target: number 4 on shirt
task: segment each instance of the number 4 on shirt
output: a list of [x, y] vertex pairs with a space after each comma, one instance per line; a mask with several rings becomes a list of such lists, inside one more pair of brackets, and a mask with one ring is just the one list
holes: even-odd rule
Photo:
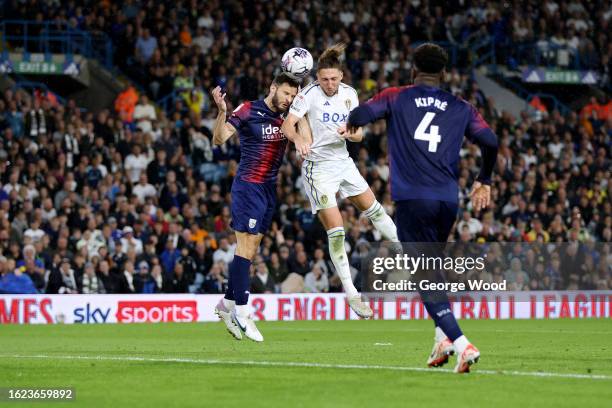
[[[441, 141], [441, 135], [437, 133], [439, 129], [438, 126], [430, 125], [434, 118], [437, 113], [431, 112], [427, 112], [424, 116], [417, 128], [415, 132], [414, 138], [417, 140], [429, 141], [428, 150], [430, 152], [436, 152], [438, 143]], [[430, 132], [428, 133], [426, 132], [428, 127], [430, 127]]]

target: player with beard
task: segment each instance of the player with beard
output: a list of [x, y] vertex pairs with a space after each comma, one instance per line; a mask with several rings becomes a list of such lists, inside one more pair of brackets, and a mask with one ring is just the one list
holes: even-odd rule
[[238, 170], [232, 185], [231, 226], [235, 230], [237, 241], [235, 256], [229, 266], [229, 277], [228, 288], [224, 298], [216, 305], [215, 312], [224, 322], [229, 332], [237, 339], [242, 339], [242, 332], [249, 338], [260, 343], [264, 339], [248, 312], [248, 302], [250, 281], [249, 272], [252, 261], [256, 254], [264, 233], [270, 227], [276, 205], [276, 182], [279, 169], [285, 153], [288, 140], [282, 132], [283, 115], [287, 111], [298, 91], [299, 83], [282, 72], [275, 78], [265, 99], [244, 103], [237, 107], [226, 122], [227, 107], [220, 87], [216, 87], [212, 92], [218, 111], [213, 133], [213, 143], [220, 146], [238, 132], [240, 140], [241, 154]]

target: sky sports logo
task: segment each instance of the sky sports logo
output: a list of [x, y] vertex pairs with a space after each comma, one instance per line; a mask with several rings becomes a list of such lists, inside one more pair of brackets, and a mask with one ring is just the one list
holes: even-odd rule
[[[116, 321], [122, 323], [146, 323], [169, 322], [190, 322], [197, 321], [197, 301], [119, 301], [117, 304], [117, 310], [115, 314]], [[100, 305], [95, 303], [87, 303], [86, 305], [75, 308], [73, 314], [73, 319], [74, 323], [103, 323], [112, 322], [112, 307]]]
[[116, 316], [117, 322], [122, 323], [146, 323], [169, 322], [196, 322], [198, 318], [197, 305], [197, 301], [119, 301]]

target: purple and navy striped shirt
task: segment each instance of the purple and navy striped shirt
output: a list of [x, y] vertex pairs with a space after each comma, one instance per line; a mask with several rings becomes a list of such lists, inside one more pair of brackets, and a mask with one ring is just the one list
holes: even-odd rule
[[234, 111], [228, 121], [231, 125], [235, 127], [239, 135], [241, 152], [239, 167], [236, 177], [244, 181], [256, 183], [275, 183], [285, 153], [288, 140], [281, 130], [283, 119], [280, 113], [272, 111], [262, 99], [251, 102], [245, 102]]

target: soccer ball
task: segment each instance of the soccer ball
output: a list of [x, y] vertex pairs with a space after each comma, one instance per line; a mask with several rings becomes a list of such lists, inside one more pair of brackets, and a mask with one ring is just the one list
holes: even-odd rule
[[281, 70], [297, 80], [301, 80], [307, 76], [313, 67], [313, 58], [309, 51], [303, 48], [295, 47], [286, 51], [283, 56], [281, 62]]

